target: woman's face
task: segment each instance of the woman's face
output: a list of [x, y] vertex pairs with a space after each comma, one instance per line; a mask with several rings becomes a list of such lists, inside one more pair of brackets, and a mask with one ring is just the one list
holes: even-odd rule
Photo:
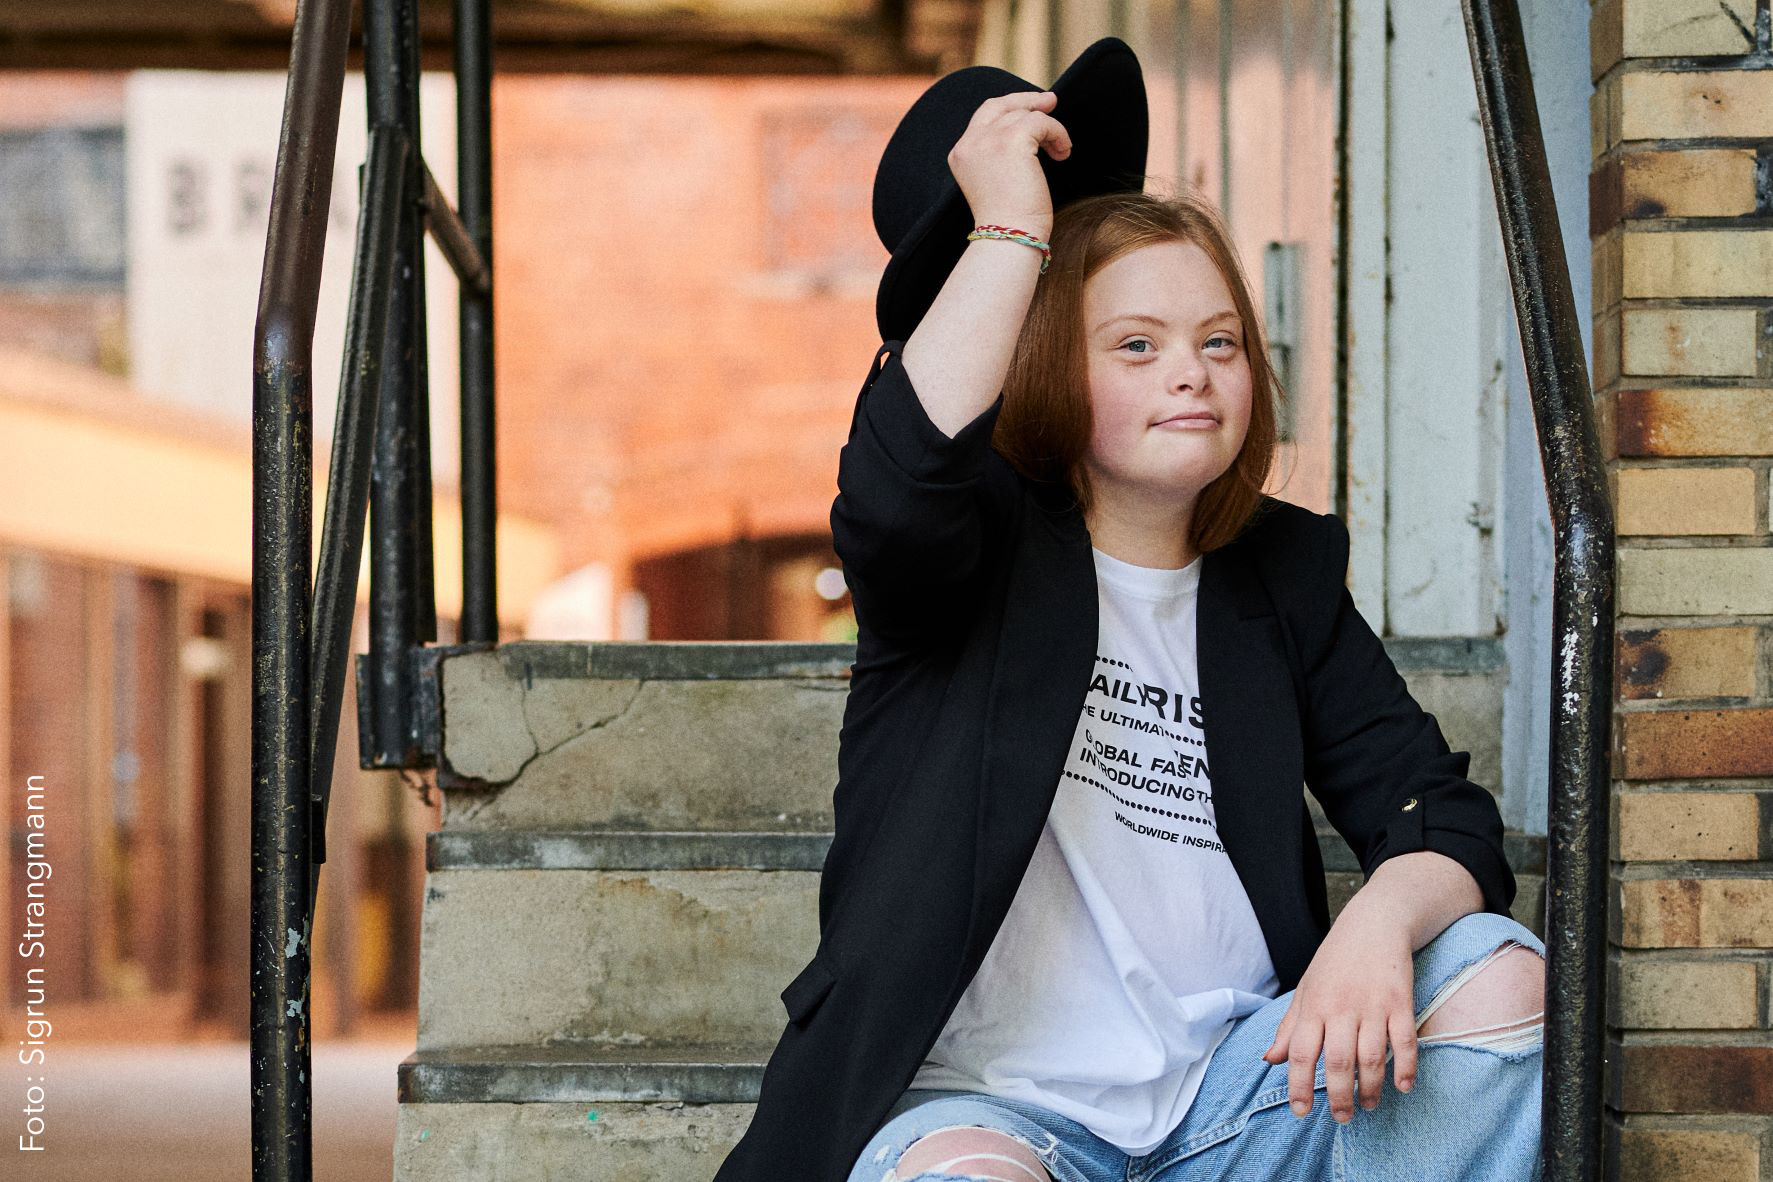
[[1188, 501], [1232, 465], [1243, 443], [1251, 414], [1252, 378], [1246, 335], [1225, 279], [1207, 253], [1194, 243], [1166, 242], [1137, 249], [1108, 264], [1086, 282], [1083, 305], [1088, 384], [1092, 407], [1092, 436], [1085, 460], [1096, 496], [1167, 503], [1181, 496]]

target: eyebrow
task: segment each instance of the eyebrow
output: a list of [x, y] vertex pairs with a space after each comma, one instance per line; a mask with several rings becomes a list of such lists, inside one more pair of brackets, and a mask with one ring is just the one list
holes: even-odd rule
[[[1140, 313], [1114, 315], [1099, 324], [1091, 332], [1099, 332], [1110, 325], [1123, 320], [1137, 321], [1151, 324], [1157, 327], [1168, 327], [1168, 322], [1153, 315]], [[1224, 309], [1210, 315], [1199, 322], [1198, 328], [1226, 319], [1242, 321], [1233, 309]]]

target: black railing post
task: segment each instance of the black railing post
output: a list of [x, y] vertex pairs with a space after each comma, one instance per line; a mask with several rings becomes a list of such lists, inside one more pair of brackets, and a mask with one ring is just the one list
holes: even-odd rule
[[365, 80], [369, 126], [398, 128], [410, 146], [402, 176], [375, 441], [370, 520], [371, 543], [370, 640], [365, 677], [358, 686], [366, 698], [361, 715], [370, 723], [360, 745], [365, 766], [414, 767], [421, 763], [409, 653], [424, 641], [435, 639], [434, 590], [431, 575], [431, 530], [424, 317], [423, 172], [420, 135], [416, 14], [414, 0], [379, 0], [366, 4], [363, 23]]
[[1555, 530], [1554, 672], [1546, 919], [1547, 991], [1543, 1106], [1544, 1178], [1553, 1182], [1593, 1182], [1602, 1172], [1605, 980], [1607, 928], [1609, 767], [1614, 643], [1614, 523], [1578, 320], [1539, 121], [1517, 0], [1463, 0], [1467, 33]]
[[460, 427], [463, 590], [459, 641], [497, 643], [498, 625], [495, 573], [496, 539], [496, 459], [495, 455], [491, 183], [492, 173], [490, 103], [491, 75], [490, 4], [485, 0], [455, 0], [455, 50], [458, 184], [457, 201], [460, 215], [483, 260], [486, 277], [484, 292], [464, 282], [460, 289]]
[[[314, 861], [325, 861], [325, 820], [329, 810], [331, 781], [356, 602], [384, 355], [401, 186], [410, 162], [411, 146], [396, 127], [377, 127], [369, 133], [367, 160], [360, 177], [359, 221], [339, 399], [335, 424], [313, 617], [311, 672], [313, 689], [311, 766]], [[315, 872], [310, 889], [310, 906], [316, 901], [319, 876]]]
[[300, 0], [294, 19], [291, 56], [255, 328], [253, 390], [252, 624], [250, 1080], [253, 1177], [260, 1182], [307, 1182], [311, 1175], [310, 980], [311, 815], [310, 810], [310, 572], [312, 449], [312, 345], [350, 25], [349, 0]]

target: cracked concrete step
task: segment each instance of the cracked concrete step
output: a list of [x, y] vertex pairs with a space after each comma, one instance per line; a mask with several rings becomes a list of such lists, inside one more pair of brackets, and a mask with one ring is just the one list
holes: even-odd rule
[[838, 745], [854, 645], [750, 642], [596, 642], [568, 644], [529, 642], [444, 653], [438, 660], [440, 716], [429, 741], [439, 750], [438, 784], [445, 789], [445, 829], [830, 830]]
[[797, 870], [571, 869], [434, 870], [429, 873], [421, 936], [418, 1045], [421, 1051], [476, 1045], [529, 1046], [566, 1040], [654, 1045], [753, 1041], [774, 1044], [786, 1019], [779, 992], [812, 957], [818, 942], [818, 869]]

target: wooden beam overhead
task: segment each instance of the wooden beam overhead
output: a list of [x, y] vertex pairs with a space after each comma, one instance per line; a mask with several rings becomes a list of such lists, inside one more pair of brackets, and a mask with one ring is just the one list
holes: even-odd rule
[[[896, 0], [786, 0], [773, 6], [739, 0], [715, 0], [692, 7], [655, 0], [493, 0], [494, 57], [499, 71], [654, 74], [873, 74], [926, 72], [932, 63], [906, 51], [902, 42], [903, 6]], [[157, 0], [152, 5], [126, 0], [39, 0], [0, 8], [0, 68], [134, 69], [138, 68], [287, 69], [294, 0]], [[448, 70], [453, 62], [449, 0], [420, 0], [421, 54], [425, 69]], [[352, 68], [360, 68], [360, 6], [353, 35]]]

